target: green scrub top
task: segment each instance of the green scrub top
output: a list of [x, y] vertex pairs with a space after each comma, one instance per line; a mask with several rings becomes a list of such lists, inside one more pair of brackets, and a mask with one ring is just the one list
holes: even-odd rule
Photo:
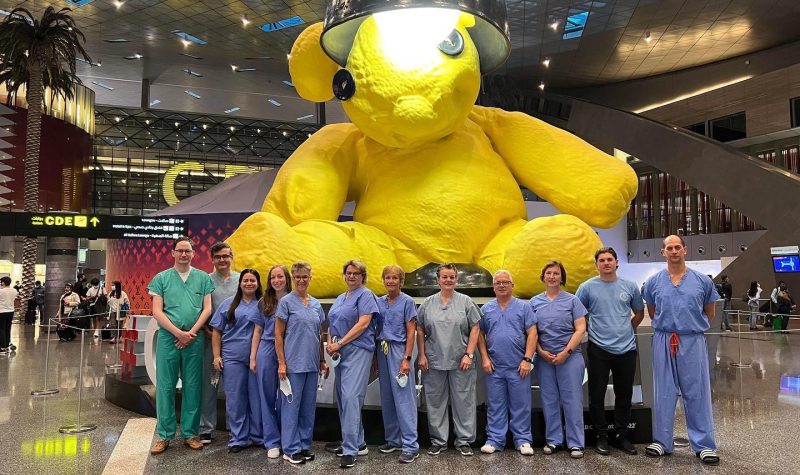
[[197, 321], [202, 310], [204, 297], [212, 293], [215, 287], [208, 274], [192, 267], [185, 283], [177, 271], [174, 267], [158, 273], [147, 287], [149, 294], [161, 296], [163, 300], [163, 310], [165, 314], [175, 326], [184, 331], [190, 330]]

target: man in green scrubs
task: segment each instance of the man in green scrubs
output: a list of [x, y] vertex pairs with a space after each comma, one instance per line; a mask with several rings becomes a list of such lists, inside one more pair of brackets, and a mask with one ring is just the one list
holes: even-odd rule
[[203, 449], [203, 445], [198, 436], [200, 416], [202, 373], [204, 346], [203, 326], [212, 313], [211, 294], [215, 288], [208, 274], [190, 266], [194, 254], [192, 242], [188, 237], [180, 237], [174, 242], [172, 253], [175, 263], [174, 267], [157, 274], [148, 286], [148, 291], [153, 297], [153, 314], [159, 325], [156, 356], [156, 400], [158, 440], [150, 450], [153, 455], [163, 453], [169, 446], [169, 441], [175, 437], [176, 427], [175, 402], [175, 389], [179, 375], [182, 381], [181, 432], [188, 447], [197, 450]]

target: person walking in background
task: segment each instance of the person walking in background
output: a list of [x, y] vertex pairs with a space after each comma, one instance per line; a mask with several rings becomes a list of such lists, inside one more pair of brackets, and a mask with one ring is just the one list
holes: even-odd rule
[[15, 311], [15, 301], [18, 296], [18, 291], [11, 287], [11, 280], [7, 275], [0, 279], [0, 354], [7, 354], [16, 350], [16, 346], [12, 344], [10, 340], [11, 336], [11, 325]]
[[130, 301], [128, 295], [123, 291], [121, 281], [113, 281], [111, 291], [108, 296], [109, 314], [109, 321], [113, 325], [113, 329], [117, 331], [112, 337], [110, 341], [113, 344], [116, 340], [118, 335], [118, 329], [126, 327], [127, 318], [130, 307]]
[[781, 286], [785, 285], [785, 281], [782, 280], [777, 283], [776, 287], [772, 291], [770, 297], [770, 313], [777, 313], [778, 303], [777, 295], [780, 291]]
[[724, 299], [722, 321], [721, 326], [721, 330], [728, 332], [732, 331], [729, 321], [729, 317], [728, 312], [730, 311], [733, 292], [732, 286], [729, 281], [727, 274], [722, 274], [720, 278], [720, 282], [717, 286], [717, 291], [721, 298]]
[[[212, 373], [215, 369], [213, 363], [212, 330], [209, 324], [203, 328], [206, 335], [203, 357], [202, 394], [200, 421], [200, 440], [204, 445], [212, 442], [213, 432], [216, 427], [217, 419], [218, 384], [212, 384]], [[231, 270], [233, 259], [233, 253], [229, 244], [220, 241], [213, 244], [209, 250], [214, 270], [209, 275], [214, 286], [214, 290], [211, 295], [212, 315], [216, 312], [222, 302], [236, 294], [239, 284], [239, 273]]]
[[788, 333], [788, 329], [790, 314], [796, 307], [795, 302], [789, 291], [787, 284], [783, 281], [778, 288], [778, 292], [776, 296], [778, 307], [778, 312], [781, 316], [782, 319], [781, 326], [783, 333]]
[[175, 391], [178, 378], [182, 379], [181, 430], [185, 445], [194, 450], [201, 450], [204, 446], [198, 436], [202, 390], [201, 385], [205, 334], [202, 330], [211, 314], [211, 296], [214, 286], [208, 274], [191, 266], [194, 253], [191, 238], [181, 237], [174, 241], [172, 253], [175, 263], [173, 267], [157, 274], [148, 286], [148, 291], [152, 296], [152, 312], [159, 326], [156, 357], [156, 402], [158, 439], [151, 449], [151, 454], [157, 455], [168, 449], [170, 440], [175, 437], [176, 429], [175, 402]]
[[652, 339], [652, 358], [654, 387], [653, 442], [646, 447], [645, 455], [656, 458], [671, 454], [674, 448], [674, 428], [677, 397], [682, 397], [689, 441], [692, 449], [700, 460], [706, 465], [718, 465], [721, 458], [717, 455], [712, 408], [708, 353], [705, 333], [714, 317], [715, 302], [719, 297], [712, 281], [707, 276], [687, 267], [685, 261], [687, 250], [682, 236], [672, 235], [664, 239], [661, 250], [667, 262], [667, 268], [653, 275], [646, 283], [644, 295], [654, 331]]
[[33, 291], [33, 300], [37, 308], [39, 313], [39, 317], [40, 325], [46, 324], [45, 307], [45, 288], [42, 284], [42, 282], [37, 280], [35, 283]]
[[759, 283], [756, 281], [752, 281], [749, 289], [747, 293], [747, 302], [750, 310], [749, 325], [749, 330], [757, 330], [757, 320], [759, 308], [759, 301], [762, 290]]

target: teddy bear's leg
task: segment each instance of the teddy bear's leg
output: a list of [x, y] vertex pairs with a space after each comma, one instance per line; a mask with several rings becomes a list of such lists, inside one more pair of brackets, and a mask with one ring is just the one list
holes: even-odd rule
[[[501, 268], [511, 272], [515, 283], [514, 293], [521, 297], [529, 297], [545, 289], [540, 278], [542, 267], [551, 260], [558, 260], [562, 262], [567, 273], [567, 290], [574, 292], [580, 283], [595, 275], [594, 252], [602, 246], [602, 242], [592, 228], [576, 217], [569, 215], [557, 215], [538, 218], [526, 223], [522, 221], [508, 225], [486, 246], [478, 263], [493, 273]], [[502, 259], [499, 258], [502, 249]]]
[[268, 269], [277, 263], [289, 266], [296, 261], [307, 261], [312, 267], [312, 283], [309, 292], [316, 297], [335, 296], [346, 290], [342, 275], [342, 266], [348, 259], [361, 259], [367, 265], [369, 277], [366, 285], [374, 291], [385, 292], [380, 277], [381, 270], [385, 265], [398, 264], [409, 270], [421, 266], [409, 250], [398, 241], [376, 228], [356, 222], [338, 222], [323, 220], [307, 220], [293, 227], [288, 225], [282, 218], [272, 213], [258, 212], [247, 218], [227, 240], [233, 249], [235, 267], [239, 269], [251, 267], [261, 271], [263, 280]]

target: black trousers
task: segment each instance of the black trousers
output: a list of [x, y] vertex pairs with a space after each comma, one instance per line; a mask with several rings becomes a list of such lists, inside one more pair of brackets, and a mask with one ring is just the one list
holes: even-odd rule
[[14, 313], [13, 311], [11, 312], [4, 312], [0, 313], [0, 348], [4, 349], [8, 348], [10, 343], [11, 331], [11, 326]]
[[634, 350], [619, 355], [606, 352], [591, 341], [588, 343], [587, 358], [589, 401], [589, 410], [594, 428], [598, 436], [607, 436], [608, 426], [605, 416], [605, 408], [604, 401], [609, 378], [609, 371], [613, 376], [613, 385], [615, 396], [614, 425], [617, 434], [626, 435], [631, 417], [631, 403], [638, 351]]

